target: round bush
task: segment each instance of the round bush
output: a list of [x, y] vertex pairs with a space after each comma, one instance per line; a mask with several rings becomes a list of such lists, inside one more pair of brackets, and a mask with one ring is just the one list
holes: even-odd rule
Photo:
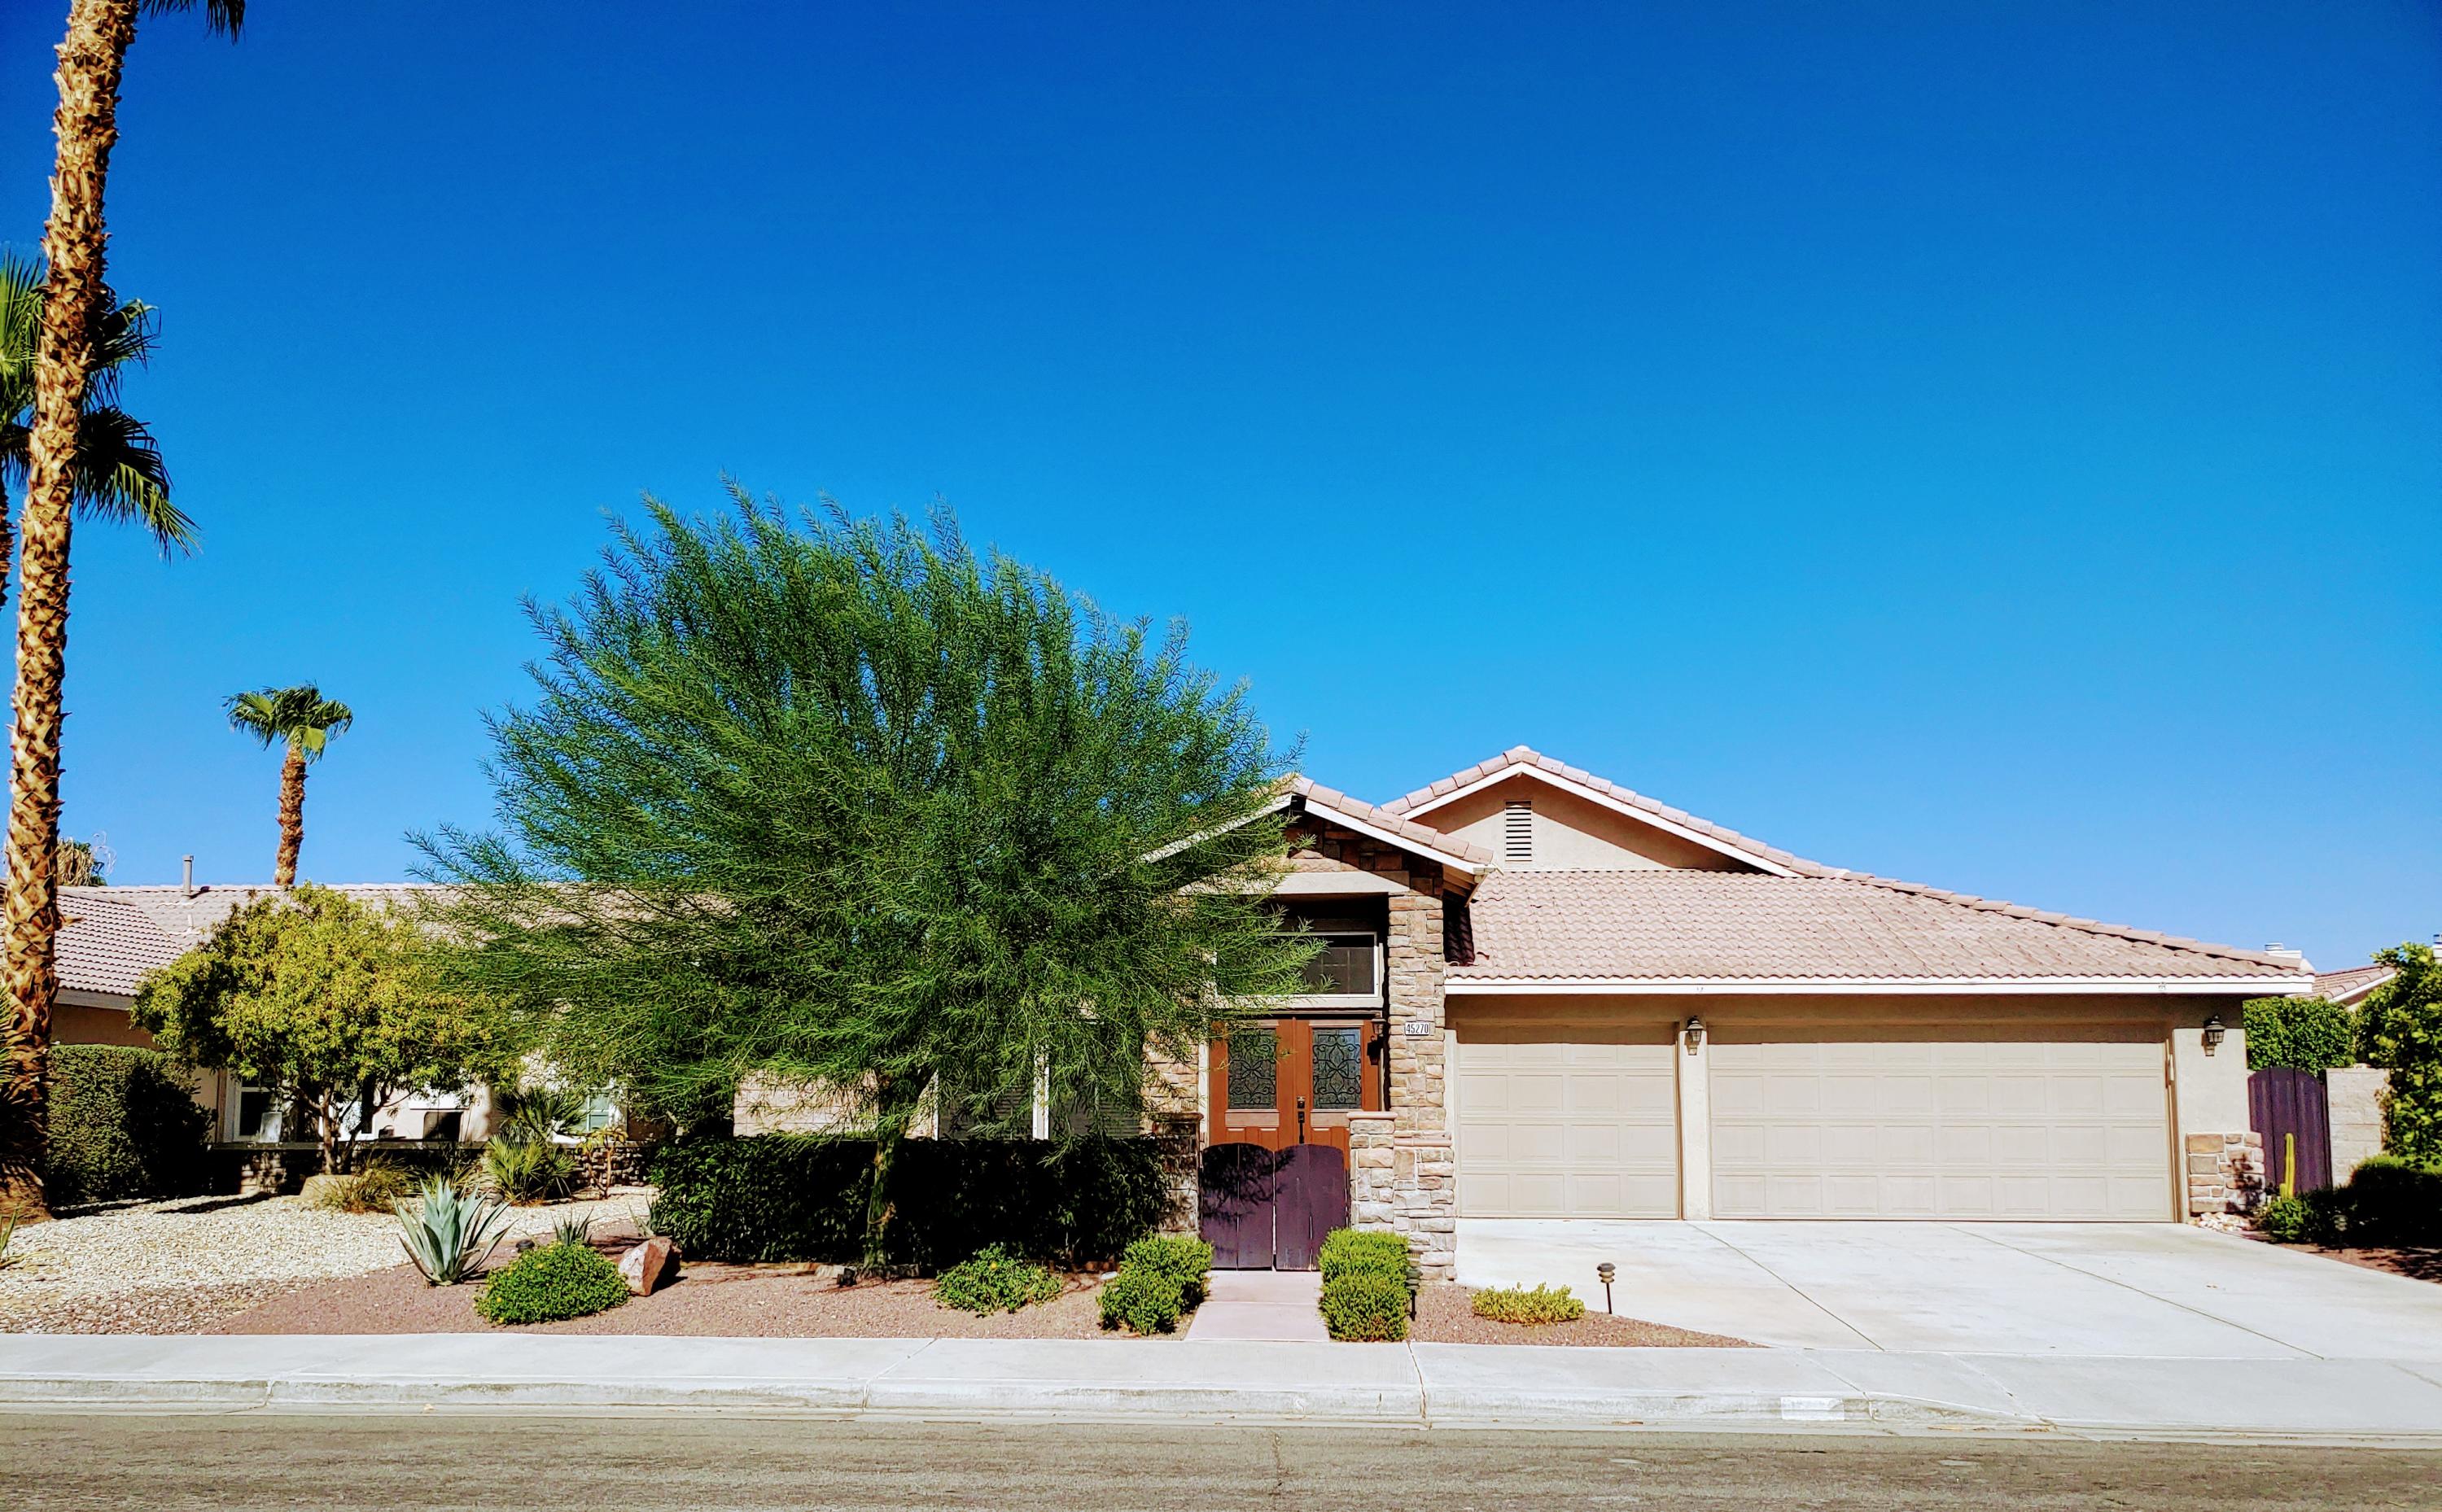
[[480, 1314], [497, 1324], [522, 1324], [553, 1321], [592, 1315], [624, 1303], [630, 1296], [626, 1283], [612, 1263], [590, 1248], [556, 1243], [527, 1251], [505, 1267], [492, 1274], [473, 1305]]
[[1101, 1325], [1106, 1329], [1123, 1326], [1139, 1335], [1173, 1332], [1184, 1305], [1183, 1289], [1176, 1277], [1146, 1266], [1123, 1266], [1103, 1287], [1100, 1300]]
[[1183, 1307], [1191, 1309], [1199, 1304], [1205, 1295], [1213, 1254], [1212, 1245], [1199, 1239], [1159, 1234], [1142, 1239], [1128, 1246], [1122, 1256], [1122, 1266], [1144, 1268], [1173, 1277], [1180, 1284]]
[[1379, 1268], [1354, 1269], [1323, 1284], [1320, 1308], [1332, 1339], [1346, 1340], [1398, 1341], [1407, 1338], [1411, 1297], [1403, 1278], [1383, 1273]]
[[2275, 1243], [2291, 1244], [2306, 1242], [2314, 1226], [2315, 1215], [2305, 1199], [2294, 1195], [2275, 1196], [2255, 1213], [2256, 1228]]
[[990, 1246], [939, 1277], [934, 1285], [935, 1300], [943, 1305], [981, 1315], [1018, 1311], [1029, 1305], [1055, 1300], [1061, 1293], [1061, 1284], [1046, 1267], [1013, 1257], [999, 1246]]

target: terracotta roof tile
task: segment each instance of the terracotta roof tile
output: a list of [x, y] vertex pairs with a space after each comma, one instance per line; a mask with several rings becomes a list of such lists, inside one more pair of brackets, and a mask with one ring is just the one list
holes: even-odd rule
[[1352, 819], [1397, 836], [1424, 849], [1463, 861], [1473, 866], [1488, 865], [1495, 858], [1488, 849], [1407, 819], [1333, 789], [1323, 787], [1299, 775], [1290, 780], [1290, 790], [1310, 806]]
[[2317, 975], [2315, 982], [2317, 995], [2337, 1002], [2351, 1002], [2370, 992], [2395, 975], [2395, 969], [2379, 962]]
[[1451, 978], [1777, 978], [2057, 977], [2130, 978], [2304, 975], [2298, 962], [1876, 879], [1784, 877], [1747, 873], [1666, 870], [1498, 870], [1478, 886], [1468, 905], [1473, 958], [1451, 967]]
[[[61, 906], [64, 922], [58, 943], [58, 973], [63, 989], [131, 996], [142, 975], [169, 963], [205, 938], [210, 931], [237, 908], [275, 890], [264, 884], [204, 886], [191, 891], [174, 884], [61, 888]], [[340, 884], [330, 888], [368, 903], [400, 906], [427, 888], [422, 884]]]

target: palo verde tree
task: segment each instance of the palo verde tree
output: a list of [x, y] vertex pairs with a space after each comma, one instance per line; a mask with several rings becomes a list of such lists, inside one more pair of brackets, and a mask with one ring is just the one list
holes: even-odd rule
[[604, 564], [567, 608], [529, 608], [547, 647], [534, 703], [493, 719], [499, 832], [444, 831], [425, 841], [435, 879], [457, 884], [446, 920], [473, 985], [534, 1013], [552, 1059], [582, 1082], [611, 1084], [683, 1123], [720, 1121], [749, 1079], [817, 1094], [875, 1139], [864, 1245], [868, 1264], [883, 1264], [892, 1219], [892, 1157], [931, 1090], [977, 1113], [1028, 1097], [1040, 1075], [1059, 1100], [1139, 1107], [1149, 1048], [1185, 1059], [1238, 1003], [1294, 992], [1310, 947], [1265, 906], [1285, 852], [1272, 801], [1285, 765], [1244, 697], [1188, 661], [1184, 630], [1115, 621], [1042, 573], [964, 545], [945, 514], [926, 528], [759, 506], [733, 484], [734, 509], [714, 519], [687, 519], [647, 499], [648, 527], [617, 527]]
[[355, 1134], [394, 1095], [420, 1089], [452, 1090], [510, 1076], [517, 1064], [510, 1020], [498, 1007], [447, 982], [413, 916], [310, 885], [261, 898], [232, 912], [198, 947], [139, 983], [131, 1017], [183, 1064], [235, 1072], [307, 1108], [315, 1120], [324, 1172], [337, 1171], [347, 1109], [362, 1107]]
[[352, 727], [353, 712], [346, 704], [323, 698], [316, 685], [308, 683], [283, 688], [267, 688], [232, 695], [224, 701], [231, 728], [257, 740], [267, 749], [277, 744], [283, 748], [279, 811], [280, 840], [274, 868], [274, 884], [283, 888], [293, 885], [302, 840], [304, 792], [308, 765], [321, 757], [331, 738]]

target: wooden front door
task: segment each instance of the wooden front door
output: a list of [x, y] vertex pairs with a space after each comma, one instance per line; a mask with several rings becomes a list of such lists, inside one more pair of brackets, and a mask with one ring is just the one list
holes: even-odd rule
[[1384, 1109], [1383, 1025], [1377, 1020], [1360, 1018], [1266, 1019], [1239, 1026], [1212, 1046], [1208, 1103], [1212, 1115], [1211, 1144], [1253, 1143], [1275, 1151], [1304, 1143], [1349, 1151], [1348, 1114]]

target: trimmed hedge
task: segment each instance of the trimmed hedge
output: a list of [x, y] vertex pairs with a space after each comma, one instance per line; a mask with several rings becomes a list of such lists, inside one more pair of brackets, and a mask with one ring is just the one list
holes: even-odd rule
[[1585, 1317], [1585, 1305], [1567, 1285], [1555, 1286], [1540, 1284], [1531, 1288], [1517, 1285], [1476, 1291], [1470, 1304], [1474, 1315], [1498, 1321], [1522, 1325], [1537, 1326], [1574, 1321]]
[[1171, 1277], [1180, 1284], [1183, 1306], [1191, 1310], [1199, 1305], [1208, 1291], [1208, 1279], [1213, 1257], [1212, 1245], [1198, 1239], [1174, 1235], [1154, 1235], [1130, 1244], [1122, 1254], [1122, 1267], [1143, 1267]]
[[62, 1045], [49, 1050], [49, 1101], [45, 1178], [47, 1199], [54, 1206], [191, 1194], [203, 1190], [206, 1173], [203, 1142], [210, 1119], [169, 1057], [157, 1050], [115, 1046]]
[[1342, 1229], [1328, 1233], [1319, 1252], [1318, 1265], [1321, 1281], [1320, 1309], [1332, 1339], [1343, 1340], [1398, 1341], [1407, 1339], [1415, 1278], [1408, 1246], [1400, 1235], [1376, 1230]]
[[[885, 1241], [890, 1263], [933, 1271], [995, 1245], [1016, 1255], [1072, 1264], [1112, 1260], [1159, 1225], [1173, 1197], [1155, 1139], [1090, 1138], [1074, 1141], [911, 1139], [900, 1145], [892, 1175], [897, 1213]], [[871, 1141], [794, 1135], [692, 1139], [663, 1147], [651, 1173], [660, 1193], [650, 1211], [655, 1231], [672, 1237], [690, 1258], [740, 1262], [854, 1262], [861, 1257], [873, 1148]]]
[[2287, 1068], [2316, 1072], [2351, 1065], [2356, 1060], [2358, 1030], [2356, 1018], [2348, 1009], [2322, 998], [2258, 998], [2245, 1003], [2242, 1015], [2250, 1069]]
[[1324, 1284], [1357, 1270], [1378, 1269], [1404, 1280], [1411, 1258], [1405, 1240], [1394, 1232], [1342, 1229], [1329, 1232], [1318, 1254], [1318, 1268]]
[[2442, 1246], [2442, 1172], [2388, 1156], [2378, 1156], [2361, 1162], [2345, 1187], [2312, 1191], [2292, 1198], [2274, 1198], [2257, 1213], [2258, 1228], [2276, 1242], [2358, 1248]]

